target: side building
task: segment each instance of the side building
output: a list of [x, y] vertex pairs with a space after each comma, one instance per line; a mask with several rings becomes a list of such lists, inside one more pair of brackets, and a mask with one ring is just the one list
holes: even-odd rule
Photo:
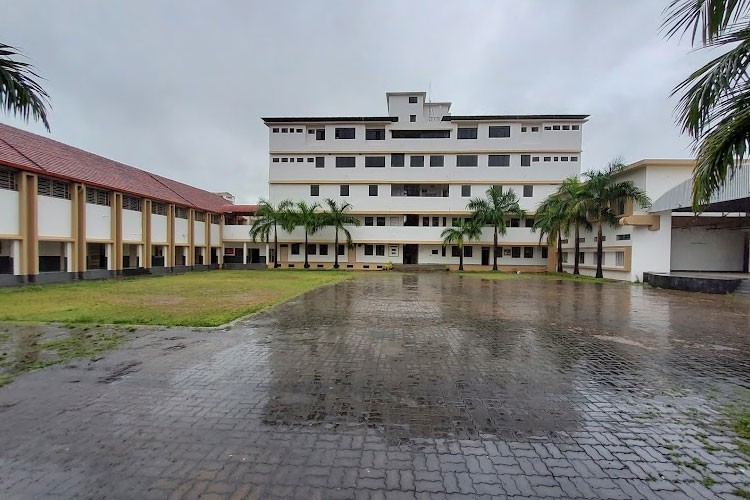
[[0, 124], [0, 276], [0, 285], [34, 282], [41, 283], [67, 281], [74, 279], [102, 278], [124, 274], [159, 273], [216, 267], [222, 265], [222, 230], [224, 214], [233, 212], [232, 205], [222, 196], [128, 166], [16, 128]]
[[[308, 254], [312, 267], [331, 267], [336, 250], [343, 268], [376, 269], [392, 264], [429, 264], [458, 266], [458, 247], [442, 248], [441, 232], [470, 213], [465, 206], [472, 197], [482, 197], [492, 185], [516, 192], [527, 217], [509, 219], [507, 233], [499, 242], [499, 264], [503, 270], [546, 271], [550, 260], [547, 248], [531, 230], [537, 205], [557, 188], [564, 178], [580, 174], [582, 129], [588, 115], [490, 115], [450, 116], [451, 102], [427, 102], [425, 92], [396, 92], [387, 94], [387, 116], [315, 117], [264, 117], [269, 133], [269, 198], [274, 203], [287, 199], [320, 204], [327, 198], [350, 203], [362, 226], [350, 228], [355, 248], [333, 248], [334, 231], [326, 227], [309, 238]], [[464, 248], [465, 267], [479, 269], [492, 265], [493, 228], [485, 227], [480, 240], [467, 243]], [[304, 259], [304, 233], [299, 229], [290, 233], [280, 232], [279, 260], [283, 267], [300, 267]]]

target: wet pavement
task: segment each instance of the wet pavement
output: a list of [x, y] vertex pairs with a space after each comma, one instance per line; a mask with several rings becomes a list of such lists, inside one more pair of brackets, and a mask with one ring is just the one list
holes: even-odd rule
[[88, 360], [25, 375], [0, 390], [0, 498], [330, 498], [334, 499], [559, 498], [731, 498], [750, 489], [750, 466], [727, 420], [727, 408], [750, 404], [750, 298], [652, 290], [639, 286], [530, 280], [488, 280], [444, 274], [377, 273], [318, 290], [224, 330], [171, 329], [139, 330], [137, 339], [97, 361]]

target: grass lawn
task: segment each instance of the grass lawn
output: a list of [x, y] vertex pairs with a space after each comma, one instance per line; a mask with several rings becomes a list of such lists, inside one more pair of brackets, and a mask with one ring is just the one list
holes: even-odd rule
[[318, 287], [352, 278], [355, 274], [345, 271], [263, 270], [251, 271], [225, 271], [197, 272], [168, 276], [83, 282], [58, 285], [32, 286], [10, 289], [0, 289], [0, 321], [17, 321], [110, 324], [197, 326], [217, 326], [291, 298]]
[[462, 271], [458, 273], [462, 275], [489, 279], [506, 280], [517, 280], [522, 279], [564, 281], [603, 283], [624, 283], [620, 281], [594, 277], [583, 275], [575, 275], [568, 273], [547, 272], [543, 273], [522, 273], [495, 271]]

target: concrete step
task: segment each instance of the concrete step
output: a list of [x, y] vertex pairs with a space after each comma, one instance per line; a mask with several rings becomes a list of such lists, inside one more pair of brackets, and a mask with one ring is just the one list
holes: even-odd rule
[[746, 296], [750, 296], [750, 280], [746, 279], [745, 279], [740, 282], [740, 284], [734, 293], [740, 295]]
[[447, 266], [442, 264], [394, 264], [393, 269], [394, 271], [407, 272], [444, 272], [447, 270]]

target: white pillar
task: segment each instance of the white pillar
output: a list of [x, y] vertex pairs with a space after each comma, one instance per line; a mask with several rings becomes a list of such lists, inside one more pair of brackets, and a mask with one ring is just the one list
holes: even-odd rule
[[243, 264], [247, 264], [248, 262], [248, 247], [247, 242], [243, 242]]
[[16, 276], [21, 274], [21, 244], [20, 240], [13, 240], [11, 244], [10, 254], [13, 259], [13, 272]]
[[113, 270], [114, 263], [112, 257], [112, 248], [113, 244], [106, 244], [104, 245], [105, 249], [105, 257], [107, 260], [107, 270]]
[[136, 267], [145, 267], [144, 258], [144, 245], [140, 244], [138, 245], [137, 246], [137, 250], [138, 266]]
[[64, 254], [66, 258], [66, 271], [72, 274], [73, 270], [73, 265], [75, 258], [73, 251], [73, 242], [65, 242], [64, 245]]

